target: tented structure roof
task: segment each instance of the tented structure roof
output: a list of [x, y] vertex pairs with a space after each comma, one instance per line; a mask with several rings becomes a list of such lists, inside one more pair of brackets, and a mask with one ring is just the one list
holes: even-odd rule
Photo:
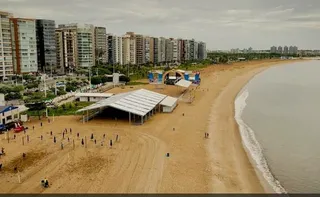
[[173, 97], [168, 96], [159, 104], [161, 105], [170, 107], [174, 106], [178, 99]]
[[114, 95], [113, 93], [77, 93], [76, 92], [75, 97], [110, 97]]
[[138, 90], [125, 93], [118, 94], [107, 99], [103, 100], [100, 101], [94, 104], [79, 110], [78, 111], [78, 112], [108, 107], [116, 108], [117, 109], [141, 116], [144, 116], [157, 106], [161, 101], [167, 97], [166, 95], [161, 94], [147, 90], [143, 89]]
[[175, 84], [176, 86], [180, 86], [186, 88], [188, 88], [192, 83], [192, 82], [182, 79], [180, 80], [176, 83]]

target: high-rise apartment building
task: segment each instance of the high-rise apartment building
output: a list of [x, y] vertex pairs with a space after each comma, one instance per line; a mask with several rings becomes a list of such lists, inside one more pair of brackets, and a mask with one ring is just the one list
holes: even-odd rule
[[[69, 51], [67, 52], [71, 52], [68, 55], [72, 61], [76, 63], [76, 67], [80, 67], [85, 68], [91, 67], [95, 65], [95, 29], [93, 25], [87, 24], [79, 24], [73, 23], [75, 24], [71, 24], [59, 25], [58, 28], [63, 30], [68, 35], [68, 39], [66, 41], [68, 45], [69, 43]], [[76, 52], [76, 54], [74, 57], [70, 57], [73, 53]], [[74, 36], [76, 36], [76, 40], [74, 40]], [[66, 52], [68, 51], [63, 51]]]
[[207, 59], [207, 56], [206, 43], [202, 42], [199, 42], [198, 49], [198, 55], [199, 53], [198, 58], [199, 60], [203, 60]]
[[38, 70], [40, 72], [54, 74], [52, 73], [56, 73], [57, 65], [57, 57], [55, 31], [55, 21], [51, 20], [36, 20], [36, 25], [37, 47]]
[[56, 40], [57, 62], [57, 69], [59, 74], [64, 74], [67, 72], [71, 72], [75, 70], [78, 65], [78, 49], [77, 28], [74, 26], [68, 27], [63, 25], [59, 25], [59, 28], [55, 30], [56, 36]]
[[14, 16], [10, 13], [4, 12], [0, 12], [0, 80], [3, 81], [10, 80], [14, 73], [13, 67], [13, 63], [12, 44], [11, 32], [10, 23], [10, 18]]
[[108, 60], [107, 55], [107, 43], [106, 32], [106, 28], [104, 27], [95, 27], [94, 31], [95, 33], [95, 57], [98, 64], [106, 64]]
[[270, 53], [277, 53], [277, 47], [276, 46], [272, 46], [270, 49]]
[[194, 60], [198, 60], [198, 42], [195, 41], [194, 44]]
[[95, 40], [94, 27], [93, 25], [85, 24], [77, 24], [77, 33], [78, 53], [78, 65], [81, 67], [86, 68], [91, 67], [95, 65]]
[[107, 61], [108, 63], [113, 65], [114, 63], [115, 65], [115, 56], [114, 58], [116, 48], [114, 40], [114, 35], [110, 34], [107, 34], [106, 37], [107, 54], [108, 59]]
[[172, 62], [177, 63], [180, 61], [180, 56], [179, 45], [179, 41], [176, 39], [171, 39], [172, 49]]
[[189, 48], [190, 46], [189, 53], [189, 60], [195, 60], [195, 40], [193, 39], [191, 40], [189, 40]]
[[159, 40], [160, 40], [160, 44], [158, 49], [159, 51], [160, 56], [158, 57], [159, 59], [159, 63], [164, 63], [166, 60], [166, 38], [162, 37], [160, 37]]
[[289, 49], [287, 45], [286, 47], [285, 45], [283, 53], [287, 55], [289, 53]]
[[146, 36], [145, 39], [145, 48], [144, 46], [145, 50], [145, 63], [149, 64], [150, 63], [151, 63], [150, 57], [151, 55], [151, 50], [150, 46], [151, 40], [152, 38], [148, 36]]
[[123, 65], [123, 53], [122, 48], [123, 50], [122, 44], [123, 46], [122, 41], [122, 37], [118, 36], [117, 37], [117, 43], [116, 47], [117, 45], [116, 58], [116, 63], [120, 65]]
[[108, 63], [111, 64], [117, 64], [122, 65], [123, 63], [123, 48], [122, 37], [117, 36], [112, 34], [107, 34], [107, 45]]
[[154, 45], [153, 46], [153, 50], [154, 64], [158, 64], [161, 63], [160, 59], [161, 53], [160, 55], [161, 49], [160, 51], [161, 42], [159, 38], [153, 38]]
[[277, 52], [277, 53], [282, 54], [283, 52], [283, 48], [280, 46], [279, 45]]
[[172, 44], [171, 39], [166, 39], [166, 49], [165, 47], [166, 54], [165, 52], [166, 56], [165, 60], [167, 63], [171, 63], [173, 60], [173, 42]]
[[293, 54], [291, 55], [295, 54], [298, 54], [298, 47], [294, 46], [290, 46], [289, 49], [289, 54]]
[[135, 36], [136, 46], [136, 64], [139, 65], [145, 64], [145, 39], [143, 35], [136, 34]]
[[10, 18], [11, 23], [12, 45], [13, 56], [14, 70], [17, 74], [30, 73], [35, 73], [38, 71], [37, 50], [36, 27], [36, 23], [34, 19], [14, 18]]
[[150, 36], [150, 40], [149, 44], [150, 48], [150, 53], [149, 51], [150, 55], [149, 54], [150, 58], [149, 59], [150, 63], [155, 64], [156, 64], [154, 56], [155, 55], [154, 51], [155, 45], [154, 41], [155, 43], [155, 38], [151, 37]]
[[186, 51], [185, 42], [186, 44], [185, 40], [179, 39], [179, 43], [180, 53], [180, 62], [185, 62], [186, 58], [185, 60], [186, 55]]
[[136, 63], [136, 45], [135, 36], [133, 32], [127, 32], [127, 34], [123, 36], [122, 42], [123, 48], [123, 64], [125, 65], [132, 64], [130, 65], [135, 65]]

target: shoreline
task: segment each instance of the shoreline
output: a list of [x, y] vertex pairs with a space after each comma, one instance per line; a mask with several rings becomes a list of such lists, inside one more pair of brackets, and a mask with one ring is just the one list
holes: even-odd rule
[[[246, 193], [276, 193], [263, 176], [253, 160], [251, 153], [249, 153], [243, 141], [238, 124], [235, 118], [235, 102], [238, 95], [255, 76], [271, 67], [282, 65], [287, 63], [298, 62], [296, 61], [286, 61], [282, 62], [271, 62], [258, 64], [239, 75], [235, 76], [222, 90], [218, 97], [214, 101], [211, 108], [210, 119], [211, 119], [207, 129], [209, 133], [213, 133], [212, 138], [223, 140], [223, 138], [233, 138], [228, 142], [231, 144], [226, 143], [222, 143], [216, 140], [207, 145], [207, 149], [212, 167], [212, 171], [221, 171], [227, 174], [231, 172], [240, 177], [234, 177], [234, 181], [238, 179], [238, 181], [233, 183], [236, 188], [229, 187], [227, 184], [223, 183], [224, 188], [215, 189], [214, 186], [221, 182], [220, 178], [216, 179], [217, 174], [213, 173], [211, 192]], [[232, 168], [236, 168], [236, 172], [230, 169], [224, 170], [219, 169], [222, 163], [224, 163], [224, 158], [219, 159], [215, 158], [218, 152], [224, 152], [223, 150], [228, 148], [222, 146], [229, 146], [233, 144], [234, 148], [224, 151], [232, 157], [228, 159], [234, 159]], [[226, 160], [225, 165], [230, 165], [230, 161]], [[217, 148], [217, 143], [220, 147]], [[236, 164], [237, 161], [241, 164]], [[219, 116], [226, 116], [224, 117], [217, 117]], [[215, 151], [214, 149], [220, 149]]]

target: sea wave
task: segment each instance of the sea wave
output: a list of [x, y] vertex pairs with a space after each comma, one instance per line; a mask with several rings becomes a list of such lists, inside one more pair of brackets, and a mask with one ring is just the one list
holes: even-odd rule
[[243, 144], [245, 147], [248, 153], [251, 157], [255, 163], [255, 165], [261, 173], [263, 177], [268, 183], [276, 193], [287, 193], [285, 189], [281, 186], [280, 182], [273, 176], [269, 168], [266, 160], [264, 156], [263, 151], [258, 141], [256, 140], [254, 132], [242, 119], [242, 114], [247, 104], [246, 101], [249, 95], [249, 92], [246, 86], [238, 95], [235, 101], [235, 119], [239, 127], [240, 132]]

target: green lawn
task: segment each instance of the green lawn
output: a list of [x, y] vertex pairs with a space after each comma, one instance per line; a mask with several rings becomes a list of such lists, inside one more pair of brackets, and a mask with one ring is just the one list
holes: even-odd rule
[[[94, 103], [92, 102], [71, 102], [73, 103], [68, 103], [63, 105], [56, 108], [48, 108], [48, 115], [51, 116], [60, 116], [75, 115], [76, 111], [85, 107], [89, 106], [90, 105]], [[38, 111], [27, 111], [26, 113], [30, 116], [38, 116]], [[40, 111], [40, 115], [41, 114], [45, 113], [45, 110]]]

